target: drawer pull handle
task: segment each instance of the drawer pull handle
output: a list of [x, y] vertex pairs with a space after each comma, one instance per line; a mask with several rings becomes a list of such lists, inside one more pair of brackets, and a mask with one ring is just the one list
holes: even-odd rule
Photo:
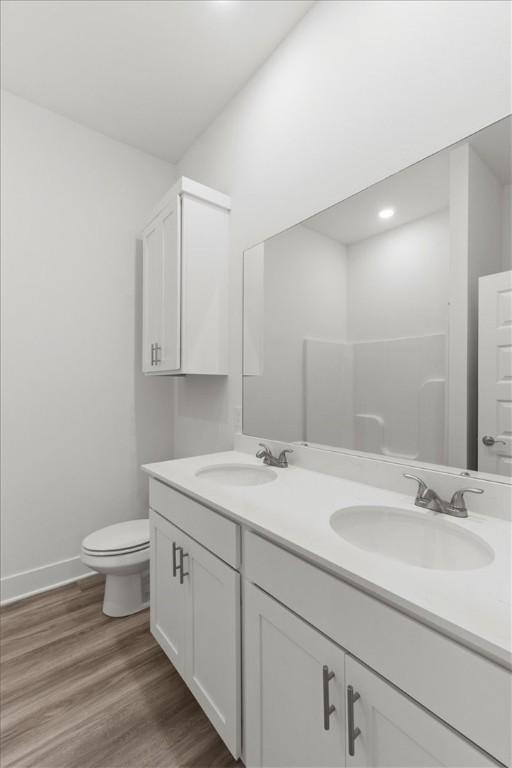
[[335, 676], [335, 672], [329, 671], [328, 666], [324, 665], [322, 670], [323, 674], [323, 710], [324, 730], [330, 730], [330, 717], [336, 709], [334, 705], [330, 704], [329, 693], [329, 683]]
[[[184, 578], [189, 575], [189, 571], [184, 571], [184, 558], [189, 558], [188, 554], [184, 552], [182, 547], [173, 542], [172, 547], [172, 571], [173, 577], [176, 577], [179, 571], [180, 584], [184, 584]], [[177, 556], [179, 552], [179, 563]]]
[[190, 556], [186, 553], [184, 553], [183, 548], [179, 546], [180, 554], [180, 562], [179, 566], [180, 572], [180, 584], [184, 584], [184, 578], [189, 575], [189, 571], [184, 571], [184, 558], [188, 558]]
[[359, 727], [354, 727], [354, 703], [360, 698], [360, 694], [358, 692], [354, 692], [353, 686], [349, 685], [347, 688], [347, 710], [348, 732], [348, 749], [350, 757], [355, 755], [355, 741], [361, 732]]
[[174, 578], [177, 576], [177, 571], [178, 573], [179, 566], [177, 562], [177, 551], [182, 549], [175, 543], [177, 542], [173, 542], [172, 545], [172, 574]]

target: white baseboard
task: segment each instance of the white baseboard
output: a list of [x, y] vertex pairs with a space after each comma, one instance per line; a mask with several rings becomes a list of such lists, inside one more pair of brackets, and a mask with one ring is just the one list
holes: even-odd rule
[[0, 590], [1, 596], [0, 605], [6, 605], [16, 601], [63, 585], [91, 575], [93, 572], [82, 563], [80, 557], [78, 556], [40, 567], [0, 578]]

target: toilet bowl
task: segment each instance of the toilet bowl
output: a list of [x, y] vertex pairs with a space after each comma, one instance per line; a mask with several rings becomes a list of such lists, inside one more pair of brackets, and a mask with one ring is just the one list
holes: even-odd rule
[[110, 617], [120, 617], [129, 615], [147, 608], [149, 604], [149, 522], [146, 518], [124, 522], [103, 528], [85, 537], [81, 547], [81, 560], [88, 567], [106, 576], [103, 612]]

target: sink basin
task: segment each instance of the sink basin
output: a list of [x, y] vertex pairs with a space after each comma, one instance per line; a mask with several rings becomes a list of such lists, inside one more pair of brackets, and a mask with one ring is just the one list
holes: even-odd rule
[[265, 484], [274, 481], [277, 477], [277, 473], [265, 466], [246, 464], [225, 464], [207, 466], [200, 469], [195, 473], [197, 477], [223, 485], [238, 486], [255, 486]]
[[330, 524], [337, 535], [360, 549], [373, 552], [385, 557], [422, 568], [457, 571], [477, 569], [486, 566], [494, 560], [494, 553], [490, 546], [478, 536], [448, 521], [399, 508], [372, 506], [355, 506], [339, 510], [331, 516]]

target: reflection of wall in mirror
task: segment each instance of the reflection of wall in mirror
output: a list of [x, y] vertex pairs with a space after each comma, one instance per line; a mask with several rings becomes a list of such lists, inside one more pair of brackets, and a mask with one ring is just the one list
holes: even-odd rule
[[[244, 432], [287, 440], [301, 440], [402, 456], [417, 456], [428, 461], [442, 461], [444, 446], [444, 336], [447, 324], [448, 221], [446, 211], [441, 211], [348, 246], [301, 225], [268, 240], [264, 247], [264, 270], [261, 265], [262, 249], [251, 249], [246, 258], [245, 276], [253, 275], [250, 287], [245, 283], [247, 324], [252, 328], [245, 358], [244, 397]], [[263, 342], [257, 342], [251, 316], [259, 316]], [[255, 365], [253, 351], [258, 345], [264, 356], [264, 365]], [[375, 429], [369, 427], [370, 416], [381, 428], [382, 436], [377, 446]], [[263, 273], [264, 301], [257, 298]], [[390, 367], [382, 363], [394, 355], [395, 364]], [[387, 375], [388, 386], [382, 386]]]
[[[347, 267], [347, 342], [340, 346], [320, 340], [307, 340], [305, 361], [306, 439], [311, 442], [335, 445], [375, 453], [440, 463], [445, 460], [446, 339], [448, 310], [448, 217], [446, 211], [441, 211], [347, 246], [345, 256]], [[346, 423], [347, 400], [343, 409], [339, 395], [342, 391], [350, 398], [351, 420], [350, 428], [342, 429], [342, 423]], [[339, 363], [337, 380], [333, 381], [336, 359]], [[329, 417], [329, 400], [335, 400]]]
[[[510, 242], [510, 172], [505, 163], [488, 163], [489, 151], [482, 152], [478, 138], [494, 131], [493, 126], [450, 152], [450, 265], [449, 382], [447, 400], [448, 424], [448, 464], [473, 469], [478, 469], [478, 412], [480, 407], [478, 387], [478, 284], [481, 277], [509, 269], [511, 265]], [[494, 150], [503, 149], [501, 140], [496, 138]]]
[[[264, 365], [258, 364], [259, 375], [254, 375], [256, 367], [246, 369], [243, 382], [244, 392], [243, 429], [246, 434], [272, 437], [290, 442], [304, 440], [304, 403], [303, 348], [304, 338], [311, 337], [340, 341], [346, 340], [346, 269], [344, 245], [300, 225], [265, 241], [263, 278], [264, 307], [255, 313], [262, 317], [263, 338], [258, 347], [263, 351]], [[252, 304], [258, 290], [244, 286]], [[259, 257], [256, 248], [246, 253], [246, 262], [252, 259], [251, 251]], [[248, 276], [252, 272], [245, 263], [243, 272]], [[255, 334], [253, 330], [250, 348], [254, 348]], [[245, 363], [251, 363], [244, 353]]]

